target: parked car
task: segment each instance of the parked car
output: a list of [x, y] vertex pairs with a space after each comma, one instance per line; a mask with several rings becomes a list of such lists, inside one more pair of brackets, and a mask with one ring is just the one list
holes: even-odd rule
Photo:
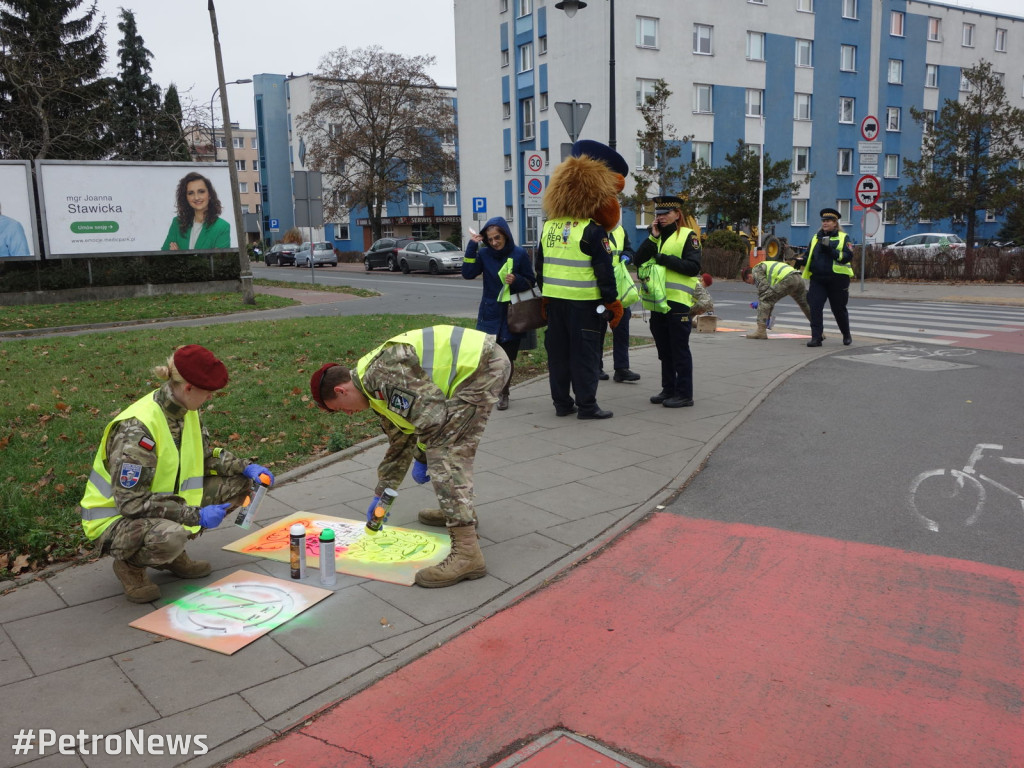
[[327, 242], [305, 242], [295, 254], [295, 263], [296, 267], [325, 266], [337, 266], [337, 255], [331, 243]]
[[367, 272], [375, 268], [384, 267], [393, 272], [398, 271], [399, 267], [398, 251], [410, 243], [415, 242], [414, 238], [383, 237], [374, 242], [364, 254], [364, 266]]
[[910, 236], [889, 246], [888, 249], [898, 256], [904, 258], [928, 260], [963, 259], [966, 251], [966, 244], [958, 235], [951, 233], [923, 233]]
[[275, 245], [267, 251], [264, 258], [266, 266], [279, 265], [279, 266], [294, 265], [296, 252], [299, 246], [292, 243], [281, 243]]
[[448, 241], [440, 240], [413, 241], [397, 252], [401, 272], [408, 274], [411, 270], [426, 270], [433, 274], [438, 274], [442, 272], [460, 272], [463, 261], [463, 252], [459, 247]]

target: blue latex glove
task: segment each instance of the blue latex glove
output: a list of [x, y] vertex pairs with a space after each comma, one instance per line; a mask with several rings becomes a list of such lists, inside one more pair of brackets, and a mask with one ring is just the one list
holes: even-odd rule
[[430, 477], [427, 463], [416, 460], [414, 460], [412, 471], [412, 476], [417, 484], [423, 484], [429, 481]]
[[[374, 496], [374, 497], [369, 506], [367, 512], [367, 522], [369, 523], [374, 520], [374, 511], [380, 500], [380, 496]], [[390, 509], [386, 513], [383, 523], [386, 522], [390, 515]]]
[[753, 309], [757, 309], [759, 305], [759, 301], [754, 301], [750, 303], [750, 307]]
[[204, 528], [210, 529], [218, 527], [224, 518], [228, 509], [232, 504], [228, 503], [210, 505], [200, 508], [199, 513], [199, 523]]
[[263, 474], [267, 475], [270, 479], [270, 486], [274, 484], [275, 480], [274, 476], [269, 469], [257, 464], [250, 464], [244, 468], [243, 473], [244, 476], [256, 482], [261, 482], [259, 476]]
[[620, 256], [620, 263], [627, 265], [631, 263], [631, 259], [629, 255], [623, 252]]

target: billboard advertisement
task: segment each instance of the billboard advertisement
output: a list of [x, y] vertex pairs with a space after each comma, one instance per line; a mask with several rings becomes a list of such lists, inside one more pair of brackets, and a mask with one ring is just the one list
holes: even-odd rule
[[44, 239], [48, 256], [59, 257], [156, 253], [162, 251], [220, 251], [237, 249], [238, 240], [234, 225], [232, 188], [228, 166], [221, 163], [43, 161], [36, 162], [44, 223]]
[[39, 259], [39, 250], [36, 234], [34, 198], [32, 192], [32, 179], [29, 161], [12, 160], [14, 161], [0, 161], [0, 259]]

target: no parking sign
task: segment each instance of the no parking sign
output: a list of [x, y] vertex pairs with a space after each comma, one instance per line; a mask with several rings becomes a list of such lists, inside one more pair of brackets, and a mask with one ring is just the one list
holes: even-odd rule
[[542, 207], [542, 203], [545, 186], [544, 176], [529, 176], [524, 178], [524, 195], [525, 207], [529, 209], [538, 209]]

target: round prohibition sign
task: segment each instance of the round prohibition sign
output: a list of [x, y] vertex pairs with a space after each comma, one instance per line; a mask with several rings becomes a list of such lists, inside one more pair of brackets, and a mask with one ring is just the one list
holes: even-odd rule
[[527, 185], [527, 189], [530, 195], [534, 195], [535, 196], [540, 194], [542, 190], [542, 185], [539, 179], [531, 179]]
[[860, 127], [863, 138], [867, 141], [873, 141], [879, 136], [880, 126], [878, 119], [873, 115], [868, 115], [863, 119]]
[[867, 207], [875, 204], [880, 196], [880, 183], [877, 177], [872, 175], [864, 175], [858, 181], [855, 190], [855, 195], [859, 205]]
[[527, 166], [531, 173], [537, 173], [541, 171], [544, 163], [543, 158], [540, 154], [532, 153], [527, 156]]

